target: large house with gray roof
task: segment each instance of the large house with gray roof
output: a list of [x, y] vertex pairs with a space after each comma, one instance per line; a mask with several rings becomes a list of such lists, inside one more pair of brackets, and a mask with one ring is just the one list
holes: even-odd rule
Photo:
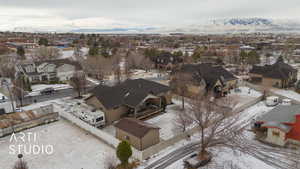
[[28, 78], [31, 83], [47, 82], [56, 81], [67, 81], [73, 76], [76, 71], [82, 71], [82, 67], [81, 66], [78, 62], [72, 61], [68, 59], [55, 59], [57, 60], [38, 61], [34, 62], [24, 63], [16, 65], [15, 70], [16, 68], [16, 76], [18, 76], [21, 74]]
[[292, 86], [297, 80], [297, 75], [298, 71], [288, 64], [284, 63], [283, 57], [279, 57], [276, 63], [272, 65], [258, 66], [253, 66], [249, 73], [252, 82], [256, 83], [260, 83], [265, 86], [267, 87], [271, 87], [286, 88]]
[[[202, 63], [200, 64], [186, 64], [181, 66], [178, 70], [174, 70], [171, 74], [170, 86], [175, 90], [178, 86], [176, 84], [178, 80], [181, 83], [186, 83], [187, 89], [186, 96], [192, 96], [209, 92], [212, 92], [216, 97], [220, 97], [225, 96], [229, 93], [231, 89], [235, 88], [237, 85], [237, 78], [231, 73], [221, 66], [208, 63]], [[185, 82], [182, 82], [182, 77]]]
[[97, 109], [99, 109], [105, 113], [106, 124], [110, 124], [115, 121], [119, 120], [124, 117], [133, 117], [139, 119], [144, 118], [156, 113], [163, 111], [165, 105], [170, 104], [171, 102], [172, 95], [169, 87], [159, 83], [143, 79], [137, 79], [133, 80], [129, 79], [119, 84], [112, 86], [108, 86], [100, 84], [91, 91], [91, 96], [86, 99], [86, 103], [92, 106]]
[[282, 146], [286, 145], [288, 143], [299, 144], [300, 146], [300, 105], [281, 105], [276, 107], [272, 110], [262, 116], [258, 118], [254, 124], [254, 128], [257, 133], [257, 135], [261, 137], [260, 139], [261, 139], [269, 143], [277, 145]]

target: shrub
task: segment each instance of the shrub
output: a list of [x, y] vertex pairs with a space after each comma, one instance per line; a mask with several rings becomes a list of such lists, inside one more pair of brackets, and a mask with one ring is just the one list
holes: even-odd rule
[[132, 150], [130, 145], [127, 141], [123, 141], [120, 143], [119, 144], [117, 148], [117, 153], [116, 151], [117, 156], [121, 162], [121, 165], [126, 166], [128, 164], [128, 160], [132, 155]]

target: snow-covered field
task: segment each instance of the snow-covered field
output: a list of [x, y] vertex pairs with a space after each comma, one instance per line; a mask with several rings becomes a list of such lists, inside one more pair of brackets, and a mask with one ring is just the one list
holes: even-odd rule
[[49, 145], [53, 146], [54, 152], [50, 155], [46, 154], [34, 155], [26, 155], [24, 152], [24, 159], [28, 162], [29, 168], [50, 169], [73, 169], [77, 168], [80, 169], [84, 168], [91, 169], [104, 169], [104, 164], [107, 157], [115, 154], [114, 150], [94, 137], [68, 122], [64, 120], [60, 120], [60, 121], [46, 125], [38, 127], [25, 131], [26, 133], [31, 132], [36, 133], [37, 137], [36, 142], [29, 142], [27, 138], [25, 143], [20, 142], [16, 143], [16, 142], [11, 143], [9, 136], [0, 139], [0, 152], [1, 156], [0, 161], [0, 169], [11, 169], [13, 165], [17, 160], [17, 154], [9, 154], [10, 151], [9, 146], [23, 144], [26, 148], [28, 153], [29, 146], [32, 145], [46, 146]]
[[33, 85], [31, 86], [32, 90], [28, 95], [31, 96], [39, 95], [41, 93], [39, 92], [47, 88], [53, 88], [54, 90], [58, 90], [72, 88], [69, 84], [36, 84], [38, 85]]

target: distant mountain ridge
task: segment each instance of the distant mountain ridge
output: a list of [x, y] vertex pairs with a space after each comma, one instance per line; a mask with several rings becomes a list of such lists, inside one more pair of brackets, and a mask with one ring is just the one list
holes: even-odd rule
[[23, 32], [61, 32], [84, 33], [175, 33], [193, 33], [197, 34], [202, 33], [237, 33], [241, 32], [246, 33], [253, 32], [284, 33], [295, 32], [300, 33], [300, 20], [280, 19], [273, 19], [253, 17], [254, 18], [233, 18], [217, 19], [209, 20], [204, 23], [197, 23], [188, 25], [172, 26], [173, 27], [165, 26], [154, 26], [150, 25], [146, 26], [129, 26], [127, 27], [124, 25], [121, 27], [116, 26], [116, 24], [111, 24], [113, 25], [103, 27], [99, 26], [92, 26], [86, 27], [86, 25], [89, 25], [94, 22], [89, 21], [84, 23], [79, 26], [75, 24], [67, 25], [63, 25], [60, 27], [40, 27], [36, 26], [28, 27], [16, 27], [10, 31]]
[[273, 23], [271, 19], [259, 18], [231, 18], [233, 19], [228, 19], [224, 21], [224, 25], [272, 25]]

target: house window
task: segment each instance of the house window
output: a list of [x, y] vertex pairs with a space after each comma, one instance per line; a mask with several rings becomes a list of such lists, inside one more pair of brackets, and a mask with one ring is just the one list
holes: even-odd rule
[[280, 136], [280, 133], [276, 131], [273, 131], [272, 134], [273, 136], [278, 137]]
[[130, 139], [130, 137], [129, 136], [125, 136], [125, 139], [129, 141]]

